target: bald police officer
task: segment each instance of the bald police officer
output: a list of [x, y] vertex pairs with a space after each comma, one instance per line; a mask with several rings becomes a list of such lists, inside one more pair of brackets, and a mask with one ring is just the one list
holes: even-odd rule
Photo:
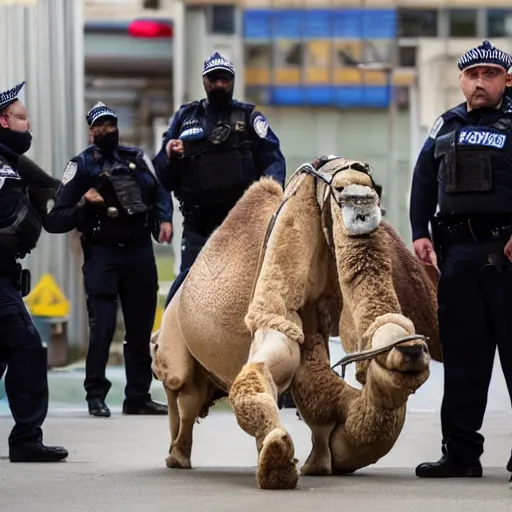
[[167, 298], [166, 306], [183, 281], [200, 251], [210, 235], [223, 221], [247, 188], [262, 176], [272, 177], [284, 187], [286, 172], [285, 160], [280, 148], [280, 143], [263, 114], [255, 109], [253, 104], [233, 100], [235, 73], [234, 65], [216, 51], [204, 64], [202, 76], [207, 98], [182, 105], [175, 114], [164, 137], [161, 149], [153, 161], [157, 173], [162, 183], [169, 192], [174, 192], [184, 216], [181, 263], [180, 273], [172, 285]]
[[156, 178], [151, 162], [140, 149], [120, 144], [116, 113], [99, 101], [87, 114], [91, 145], [69, 162], [64, 173], [63, 184], [54, 207], [47, 217], [47, 229], [57, 234], [77, 228], [80, 232], [84, 256], [83, 272], [89, 318], [90, 336], [86, 362], [85, 390], [90, 415], [109, 418], [110, 410], [104, 401], [112, 384], [105, 376], [110, 346], [115, 332], [118, 294], [121, 301], [126, 332], [123, 350], [126, 373], [125, 399], [123, 405], [123, 414], [167, 414], [167, 406], [151, 400], [150, 389], [152, 378], [149, 344], [157, 302], [158, 277], [151, 235], [159, 242], [169, 242], [171, 238], [171, 205], [169, 195]]
[[[509, 393], [512, 398], [512, 200], [512, 102], [504, 93], [507, 82], [507, 72], [512, 64], [512, 57], [484, 40], [482, 44], [461, 56], [458, 62], [461, 88], [466, 101], [444, 113], [434, 124], [419, 156], [413, 175], [410, 212], [415, 254], [424, 264], [431, 265], [437, 260], [441, 274], [438, 291], [439, 307], [439, 325], [444, 361], [444, 393], [441, 412], [442, 436], [442, 456], [439, 461], [420, 464], [415, 471], [418, 477], [480, 477], [484, 438], [479, 432], [483, 422], [496, 348], [499, 354]], [[512, 457], [508, 464], [508, 470], [512, 471]], [[428, 229], [429, 221], [432, 225], [432, 237]], [[437, 205], [440, 209], [434, 218]]]

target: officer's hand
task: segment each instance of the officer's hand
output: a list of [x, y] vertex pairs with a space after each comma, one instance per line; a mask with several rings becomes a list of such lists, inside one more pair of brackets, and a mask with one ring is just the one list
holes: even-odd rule
[[171, 157], [171, 153], [174, 153], [178, 155], [183, 155], [184, 150], [183, 141], [175, 139], [172, 139], [167, 143], [166, 148], [167, 154], [170, 158]]
[[507, 243], [505, 247], [504, 252], [505, 256], [512, 262], [512, 236]]
[[104, 199], [103, 198], [95, 188], [92, 188], [88, 190], [84, 196], [84, 198], [86, 202], [95, 203], [103, 203]]
[[414, 251], [416, 255], [420, 260], [424, 264], [430, 266], [437, 266], [437, 258], [431, 240], [428, 238], [421, 238], [414, 241], [413, 245]]
[[171, 241], [173, 231], [171, 222], [164, 222], [160, 224], [159, 243], [170, 243]]

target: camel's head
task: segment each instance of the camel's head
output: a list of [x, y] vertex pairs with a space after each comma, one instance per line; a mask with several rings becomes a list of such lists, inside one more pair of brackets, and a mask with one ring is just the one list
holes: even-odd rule
[[392, 346], [396, 341], [415, 334], [412, 322], [403, 316], [396, 314], [387, 314], [377, 318], [367, 332], [371, 337], [371, 349], [381, 349], [391, 346], [392, 348], [377, 356], [370, 362], [366, 380], [377, 386], [379, 390], [391, 396], [395, 393], [396, 399], [400, 401], [416, 391], [427, 379], [430, 373], [430, 358], [427, 343], [420, 337]]
[[368, 164], [339, 157], [333, 157], [321, 167], [320, 172], [330, 177], [330, 183], [325, 190], [331, 192], [331, 199], [330, 204], [333, 220], [333, 229], [340, 229], [349, 236], [360, 236], [369, 234], [377, 229], [382, 219], [382, 212], [380, 206], [380, 198], [375, 184], [371, 175], [372, 171]]

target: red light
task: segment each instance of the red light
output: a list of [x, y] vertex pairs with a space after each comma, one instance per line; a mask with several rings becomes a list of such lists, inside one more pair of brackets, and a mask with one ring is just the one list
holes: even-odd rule
[[171, 38], [173, 34], [172, 26], [164, 22], [144, 20], [135, 20], [129, 24], [128, 31], [129, 35], [136, 38]]

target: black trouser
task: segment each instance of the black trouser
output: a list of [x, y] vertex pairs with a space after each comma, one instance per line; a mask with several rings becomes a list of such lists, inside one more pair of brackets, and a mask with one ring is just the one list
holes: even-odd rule
[[497, 267], [477, 262], [458, 261], [447, 257], [441, 265], [441, 276], [439, 284], [439, 324], [444, 362], [444, 393], [441, 414], [444, 453], [448, 453], [457, 464], [473, 465], [483, 453], [483, 436], [478, 432], [482, 426], [495, 355], [497, 346], [509, 393], [512, 399], [512, 264], [501, 273]]
[[39, 334], [33, 323], [20, 294], [14, 287], [12, 279], [8, 277], [0, 277], [0, 367], [6, 364], [5, 384], [7, 397], [15, 424], [9, 437], [9, 446], [18, 446], [30, 443], [42, 443], [42, 431], [41, 427], [46, 417], [48, 409], [47, 356]]
[[130, 401], [144, 400], [150, 397], [149, 391], [152, 379], [149, 345], [156, 311], [158, 283], [157, 269], [151, 240], [147, 239], [141, 244], [130, 246], [111, 246], [93, 245], [85, 248], [83, 270], [89, 320], [90, 335], [86, 363], [86, 375], [84, 384], [87, 398], [105, 398], [111, 386], [111, 382], [105, 376], [110, 346], [115, 332], [117, 313], [117, 297], [120, 297], [126, 333], [123, 350], [126, 375], [125, 397]]
[[215, 229], [215, 227], [205, 230], [200, 230], [190, 222], [184, 221], [183, 230], [181, 252], [181, 257], [180, 272], [173, 282], [170, 288], [166, 299], [165, 306], [166, 307], [183, 282], [193, 264], [209, 237]]

